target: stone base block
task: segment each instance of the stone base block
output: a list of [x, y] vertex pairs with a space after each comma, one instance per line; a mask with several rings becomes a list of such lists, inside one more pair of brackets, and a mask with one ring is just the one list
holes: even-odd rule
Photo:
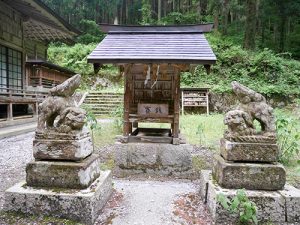
[[[294, 222], [300, 222], [300, 213], [299, 200], [300, 190], [294, 188], [286, 184], [284, 191], [262, 191], [246, 190], [245, 192], [249, 199], [255, 203], [258, 209], [257, 216], [260, 225], [266, 222], [272, 222], [278, 224], [294, 224]], [[219, 194], [222, 194], [226, 196], [230, 199], [237, 195], [237, 189], [227, 189], [223, 188], [216, 183], [213, 179], [210, 171], [205, 171], [201, 171], [200, 180], [201, 185], [200, 188], [200, 194], [203, 200], [207, 205], [210, 212], [216, 224], [238, 224], [238, 215], [230, 213], [222, 207], [220, 203], [216, 201]]]
[[288, 185], [286, 185], [284, 189], [285, 190], [277, 191], [285, 198], [286, 212], [286, 220], [289, 222], [300, 222], [300, 190], [292, 186]]
[[5, 193], [4, 211], [22, 213], [26, 214], [50, 216], [68, 219], [92, 225], [99, 215], [100, 211], [108, 200], [112, 192], [112, 179], [110, 171], [102, 171], [100, 177], [93, 182], [88, 188], [83, 190], [67, 189], [56, 190], [35, 188], [27, 186], [25, 182], [21, 182], [10, 188]]
[[33, 142], [33, 154], [35, 159], [44, 160], [67, 160], [78, 161], [83, 159], [92, 154], [93, 149], [91, 137], [88, 136], [77, 140], [45, 139], [35, 139]]
[[244, 143], [232, 142], [225, 139], [221, 139], [221, 154], [225, 160], [232, 161], [237, 161], [260, 162], [276, 162], [278, 161], [279, 153], [279, 149], [277, 145], [276, 144], [264, 143]]
[[280, 190], [284, 187], [286, 180], [286, 173], [284, 168], [281, 164], [277, 163], [270, 164], [254, 163], [238, 163], [228, 162], [224, 160], [221, 156], [216, 155], [215, 158], [213, 168], [213, 175], [219, 185], [225, 188], [236, 188], [234, 189], [244, 188], [250, 190]]
[[88, 187], [100, 174], [100, 164], [99, 155], [93, 154], [81, 162], [55, 161], [35, 161], [27, 164], [26, 171], [26, 181], [29, 186], [38, 187], [44, 187], [67, 188], [72, 188], [83, 189]]
[[116, 152], [115, 159], [117, 170], [117, 175], [122, 177], [135, 174], [140, 174], [144, 173], [152, 175], [159, 175], [176, 176], [186, 178], [191, 171], [192, 167], [192, 155], [191, 157], [192, 146], [187, 144], [176, 145], [170, 144], [137, 143], [116, 143]]

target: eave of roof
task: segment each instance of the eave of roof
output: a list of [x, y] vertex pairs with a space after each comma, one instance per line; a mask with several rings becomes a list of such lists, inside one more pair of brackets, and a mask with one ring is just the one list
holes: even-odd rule
[[51, 63], [47, 61], [31, 59], [26, 61], [26, 64], [28, 64], [32, 66], [37, 65], [46, 67], [50, 69], [57, 70], [57, 71], [65, 73], [70, 75], [71, 76], [75, 75], [76, 73], [73, 71], [64, 67], [59, 66]]
[[206, 24], [182, 25], [173, 25], [165, 26], [161, 25], [151, 26], [149, 25], [145, 26], [125, 25], [121, 25], [123, 26], [118, 25], [100, 24], [99, 26], [102, 32], [110, 34], [116, 34], [114, 33], [123, 34], [157, 34], [161, 33], [168, 34], [168, 33], [173, 34], [180, 33], [178, 34], [189, 33], [204, 33], [211, 32], [213, 25], [212, 23], [208, 23]]
[[77, 29], [73, 27], [52, 10], [47, 6], [39, 0], [3, 0], [4, 4], [5, 3], [17, 11], [23, 16], [24, 32], [25, 38], [32, 40], [43, 41], [54, 41], [58, 40], [62, 41], [69, 42], [76, 36], [81, 33]]
[[136, 63], [173, 63], [202, 64], [208, 65], [216, 63], [216, 57], [208, 43], [203, 33], [205, 29], [207, 33], [212, 27], [211, 23], [204, 29], [198, 29], [204, 26], [199, 25], [187, 26], [176, 26], [158, 27], [148, 26], [144, 27], [130, 26], [108, 26], [108, 34], [105, 38], [88, 57], [88, 62], [96, 64], [106, 64], [113, 63], [117, 64]]

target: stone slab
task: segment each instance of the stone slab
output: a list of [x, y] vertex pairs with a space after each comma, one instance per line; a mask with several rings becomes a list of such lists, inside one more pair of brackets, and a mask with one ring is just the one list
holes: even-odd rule
[[66, 160], [79, 161], [83, 159], [92, 154], [93, 150], [92, 142], [91, 137], [86, 137], [79, 140], [72, 140], [38, 139], [33, 140], [33, 155], [35, 159], [42, 160]]
[[[224, 209], [218, 201], [217, 203], [217, 197], [219, 194], [223, 194], [230, 199], [237, 195], [237, 189], [227, 189], [223, 188], [217, 184], [218, 183], [212, 179], [211, 171], [201, 171], [200, 178], [200, 194], [203, 200], [206, 204], [216, 224], [238, 224], [238, 214], [233, 214]], [[245, 190], [246, 194], [250, 200], [254, 202], [258, 208], [257, 217], [259, 224], [263, 224], [265, 222], [272, 222], [282, 224], [286, 221], [286, 211], [285, 198], [277, 191], [263, 191]]]
[[75, 131], [68, 133], [63, 133], [57, 132], [50, 130], [46, 130], [42, 132], [40, 131], [36, 131], [35, 136], [36, 139], [40, 139], [55, 140], [79, 140], [90, 136], [90, 133], [87, 127], [85, 125], [82, 130], [83, 131]]
[[185, 177], [189, 174], [192, 168], [192, 155], [191, 157], [192, 146], [187, 144], [176, 145], [170, 144], [137, 143], [121, 143], [119, 142], [115, 144], [116, 151], [115, 156], [116, 170], [118, 176], [122, 177], [134, 174], [139, 174], [144, 173], [152, 175], [160, 175]]
[[237, 163], [225, 161], [221, 156], [215, 154], [215, 158], [213, 168], [213, 175], [219, 185], [225, 188], [236, 188], [234, 189], [244, 188], [250, 190], [280, 190], [284, 187], [286, 180], [286, 172], [284, 168], [281, 164], [277, 163], [268, 164], [258, 163]]
[[100, 164], [99, 155], [93, 154], [81, 162], [57, 161], [35, 161], [27, 164], [26, 169], [26, 181], [29, 186], [38, 187], [68, 188], [83, 189], [88, 187], [100, 174]]
[[237, 161], [260, 162], [276, 162], [278, 161], [279, 153], [279, 149], [277, 145], [278, 144], [262, 143], [250, 143], [232, 142], [227, 140], [223, 138], [222, 140], [221, 138], [221, 144], [220, 148], [221, 154], [225, 160], [232, 161]]
[[286, 185], [283, 191], [277, 191], [284, 197], [286, 201], [286, 218], [287, 222], [300, 222], [300, 190], [290, 185]]
[[110, 171], [102, 171], [100, 177], [93, 182], [88, 188], [83, 190], [67, 189], [56, 190], [35, 188], [27, 186], [25, 182], [21, 182], [5, 191], [5, 200], [3, 209], [7, 212], [13, 212], [34, 215], [38, 215], [50, 216], [74, 220], [85, 224], [92, 225], [95, 221], [103, 207], [111, 196], [112, 190], [112, 177]]

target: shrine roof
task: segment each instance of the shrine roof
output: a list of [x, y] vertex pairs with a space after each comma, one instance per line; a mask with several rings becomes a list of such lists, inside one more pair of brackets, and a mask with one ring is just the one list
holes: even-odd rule
[[216, 57], [204, 35], [205, 32], [210, 32], [213, 26], [212, 24], [204, 24], [202, 25], [168, 26], [125, 26], [101, 25], [101, 30], [107, 33], [107, 35], [103, 40], [88, 57], [88, 62], [102, 64], [114, 63], [118, 64], [129, 63], [177, 63], [200, 64], [206, 64], [208, 65], [216, 63]]

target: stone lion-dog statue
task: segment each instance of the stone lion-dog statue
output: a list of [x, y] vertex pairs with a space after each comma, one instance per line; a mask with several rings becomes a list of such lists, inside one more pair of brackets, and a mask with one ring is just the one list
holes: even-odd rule
[[[270, 142], [274, 142], [276, 139], [276, 129], [275, 122], [273, 114], [273, 108], [267, 104], [265, 97], [249, 88], [235, 81], [231, 84], [234, 93], [238, 100], [239, 104], [236, 109], [228, 112], [225, 116], [224, 123], [228, 126], [228, 130], [225, 131], [224, 137], [231, 140], [236, 141], [240, 141], [257, 142], [261, 141]], [[256, 131], [254, 124], [254, 120], [258, 121], [261, 127], [261, 132]]]
[[[38, 109], [39, 111], [37, 130], [38, 132], [49, 131], [53, 130], [60, 133], [68, 133], [72, 131], [78, 131], [82, 130], [85, 122], [86, 114], [85, 110], [82, 109], [77, 106], [75, 99], [73, 95], [75, 91], [79, 86], [81, 81], [81, 77], [78, 73], [61, 84], [54, 87], [49, 91], [49, 94], [44, 101], [40, 104]], [[54, 122], [57, 120], [57, 123]]]

